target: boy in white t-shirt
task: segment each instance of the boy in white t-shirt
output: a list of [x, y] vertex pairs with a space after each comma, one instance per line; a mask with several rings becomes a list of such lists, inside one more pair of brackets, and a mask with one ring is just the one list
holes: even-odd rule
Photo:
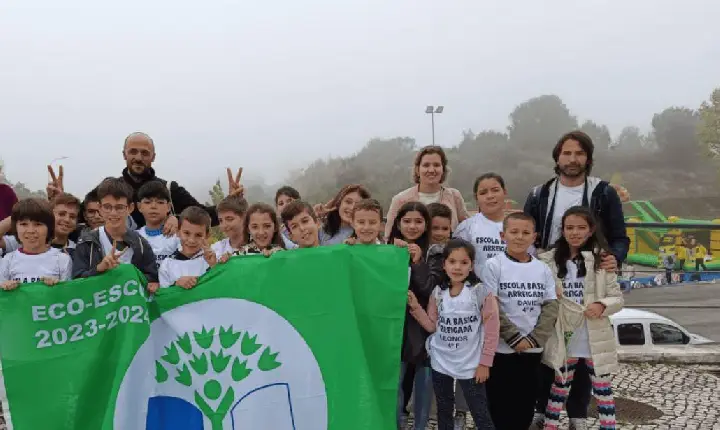
[[219, 260], [226, 261], [239, 250], [245, 243], [244, 223], [248, 208], [248, 202], [242, 197], [231, 195], [222, 200], [216, 207], [218, 216], [220, 229], [225, 236], [225, 238], [215, 243], [211, 247]]
[[476, 250], [475, 267], [475, 273], [480, 276], [485, 265], [488, 260], [505, 251], [506, 246], [502, 236], [506, 194], [504, 179], [496, 173], [487, 173], [478, 177], [474, 184], [473, 189], [478, 206], [478, 213], [462, 222], [454, 233], [454, 237], [461, 238], [473, 244]]
[[525, 214], [519, 212], [510, 214], [505, 218], [502, 238], [507, 244], [506, 251], [489, 260], [482, 273], [483, 283], [498, 297], [501, 325], [499, 342], [493, 368], [493, 374], [487, 383], [488, 399], [493, 420], [497, 429], [527, 429], [533, 420], [542, 348], [554, 329], [558, 311], [555, 280], [549, 267], [543, 262], [532, 257], [528, 251], [536, 238], [534, 219]]
[[25, 283], [42, 282], [49, 286], [71, 279], [72, 262], [70, 256], [50, 246], [50, 242], [54, 235], [55, 221], [52, 211], [47, 201], [33, 198], [19, 201], [13, 208], [10, 219], [12, 230], [16, 232], [16, 237], [20, 245], [18, 249], [4, 256], [0, 262], [0, 283], [2, 290], [12, 290]]
[[171, 209], [171, 200], [169, 191], [166, 185], [159, 181], [149, 181], [140, 187], [138, 191], [138, 207], [143, 216], [145, 221], [145, 225], [136, 231], [146, 239], [151, 246], [157, 262], [158, 268], [163, 260], [176, 252], [180, 245], [180, 240], [176, 235], [166, 236], [163, 233], [164, 223]]
[[[66, 193], [59, 193], [53, 199], [50, 205], [54, 220], [53, 236], [50, 245], [54, 248], [64, 252], [72, 257], [76, 243], [69, 238], [72, 233], [76, 231], [81, 204], [79, 200], [73, 195]], [[11, 229], [11, 216], [0, 222], [0, 255], [9, 253], [15, 251], [20, 247], [20, 243], [15, 235], [7, 234]]]
[[185, 209], [180, 215], [178, 232], [180, 237], [181, 247], [170, 256], [162, 261], [159, 270], [160, 287], [164, 288], [175, 285], [187, 289], [191, 289], [197, 285], [198, 278], [217, 264], [218, 259], [214, 251], [207, 245], [211, 224], [211, 217], [203, 208], [192, 206]]

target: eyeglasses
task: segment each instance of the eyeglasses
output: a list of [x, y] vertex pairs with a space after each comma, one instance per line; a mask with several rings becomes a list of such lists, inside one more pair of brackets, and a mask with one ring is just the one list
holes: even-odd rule
[[100, 206], [102, 210], [109, 213], [114, 211], [119, 213], [120, 212], [127, 210], [128, 206], [128, 205], [121, 204], [115, 205], [108, 204], [104, 204]]

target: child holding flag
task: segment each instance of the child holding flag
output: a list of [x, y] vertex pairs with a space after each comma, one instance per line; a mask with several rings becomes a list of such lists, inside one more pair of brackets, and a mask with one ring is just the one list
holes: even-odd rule
[[42, 282], [49, 286], [55, 285], [59, 282], [69, 280], [71, 276], [72, 264], [71, 257], [66, 253], [50, 246], [51, 241], [54, 236], [55, 222], [53, 213], [47, 201], [33, 198], [22, 200], [13, 207], [11, 214], [11, 230], [15, 232], [19, 245], [18, 249], [10, 253], [0, 260], [0, 285], [3, 290], [13, 290], [23, 283]]
[[[428, 333], [410, 313], [408, 308], [405, 320], [401, 358], [401, 373], [398, 403], [398, 426], [402, 429], [406, 418], [404, 411], [408, 395], [402, 388], [407, 379], [414, 379], [414, 426], [416, 430], [425, 430], [430, 412], [432, 383], [425, 345]], [[391, 228], [387, 243], [402, 247], [407, 247], [410, 255], [409, 268], [410, 275], [409, 284], [409, 291], [413, 292], [420, 306], [426, 307], [431, 293], [435, 285], [428, 283], [429, 269], [424, 259], [429, 246], [431, 220], [427, 207], [419, 202], [408, 202], [401, 206]]]
[[276, 212], [271, 206], [263, 203], [257, 203], [250, 206], [245, 217], [244, 229], [246, 245], [243, 245], [236, 253], [236, 255], [262, 254], [268, 257], [274, 253], [285, 249], [281, 235], [280, 226]]
[[214, 251], [207, 245], [211, 224], [211, 217], [202, 207], [192, 206], [185, 209], [180, 216], [179, 232], [181, 247], [170, 256], [162, 261], [159, 271], [160, 287], [164, 288], [175, 285], [185, 289], [190, 289], [196, 286], [198, 278], [217, 264], [218, 259]]

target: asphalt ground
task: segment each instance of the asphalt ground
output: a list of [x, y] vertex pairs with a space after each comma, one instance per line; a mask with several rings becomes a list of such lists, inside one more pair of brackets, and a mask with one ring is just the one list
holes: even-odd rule
[[649, 288], [635, 289], [625, 294], [625, 307], [642, 309], [656, 313], [666, 317], [681, 325], [691, 332], [720, 342], [720, 283], [716, 284], [681, 284]]

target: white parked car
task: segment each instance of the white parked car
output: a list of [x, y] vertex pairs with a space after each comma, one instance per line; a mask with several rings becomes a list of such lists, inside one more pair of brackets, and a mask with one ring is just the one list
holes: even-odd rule
[[664, 347], [711, 344], [716, 342], [710, 339], [689, 332], [684, 328], [670, 319], [654, 313], [637, 309], [625, 308], [610, 317], [615, 333], [619, 348], [627, 350], [650, 349], [657, 345]]

